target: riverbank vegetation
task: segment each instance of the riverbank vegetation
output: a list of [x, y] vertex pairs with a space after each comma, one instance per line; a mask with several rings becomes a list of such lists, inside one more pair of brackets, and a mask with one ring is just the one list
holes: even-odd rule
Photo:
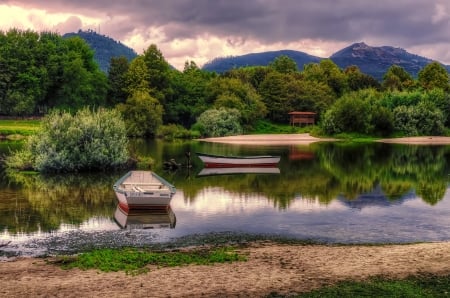
[[62, 112], [55, 110], [43, 118], [40, 131], [28, 138], [24, 147], [6, 158], [6, 165], [10, 168], [25, 170], [35, 170], [41, 172], [60, 172], [101, 171], [122, 167], [126, 164], [129, 158], [125, 125], [118, 111], [101, 109], [94, 111], [85, 108], [80, 110], [74, 115], [67, 112]]
[[[183, 70], [179, 71], [170, 66], [156, 45], [151, 45], [140, 55], [131, 61], [124, 57], [113, 57], [107, 74], [100, 71], [93, 58], [93, 52], [84, 41], [77, 37], [63, 38], [55, 33], [12, 30], [0, 33], [0, 80], [1, 116], [42, 116], [54, 109], [69, 111], [73, 113], [87, 106], [117, 109], [125, 116], [127, 135], [142, 137], [156, 137], [161, 126], [177, 125], [193, 132], [188, 134], [184, 132], [180, 136], [220, 136], [241, 133], [252, 133], [260, 131], [260, 122], [277, 125], [288, 125], [290, 111], [307, 111], [316, 113], [314, 135], [338, 135], [344, 133], [353, 133], [374, 136], [447, 135], [450, 127], [450, 90], [449, 75], [441, 64], [433, 62], [423, 68], [416, 79], [399, 66], [393, 65], [385, 74], [381, 82], [361, 72], [355, 65], [342, 70], [329, 59], [306, 65], [300, 71], [295, 62], [286, 56], [280, 56], [267, 66], [242, 67], [220, 74], [203, 71], [192, 61], [187, 61]], [[165, 129], [167, 138], [177, 137], [177, 133], [170, 135], [171, 130]]]
[[208, 265], [216, 263], [229, 263], [237, 261], [245, 261], [246, 257], [238, 254], [234, 248], [230, 247], [223, 247], [212, 249], [199, 249], [186, 251], [160, 252], [154, 252], [149, 250], [133, 248], [115, 249], [100, 249], [87, 252], [75, 256], [59, 257], [58, 261], [64, 269], [79, 268], [83, 270], [92, 269], [97, 269], [104, 272], [119, 271], [124, 271], [128, 273], [142, 273], [148, 271], [147, 265], [154, 265], [160, 267], [170, 267], [187, 265], [191, 264], [200, 265]]

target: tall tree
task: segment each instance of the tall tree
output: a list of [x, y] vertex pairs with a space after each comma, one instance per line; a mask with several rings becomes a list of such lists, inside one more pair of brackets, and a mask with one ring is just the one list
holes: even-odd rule
[[384, 89], [393, 91], [394, 90], [402, 91], [404, 90], [408, 90], [413, 88], [415, 83], [413, 77], [400, 66], [396, 65], [392, 65], [387, 71], [383, 77], [383, 81], [382, 85]]
[[269, 65], [271, 68], [281, 73], [287, 74], [288, 73], [294, 73], [298, 71], [298, 67], [296, 62], [291, 58], [285, 55], [281, 55], [273, 60]]
[[425, 89], [430, 90], [436, 88], [440, 88], [444, 90], [450, 90], [450, 81], [449, 74], [446, 70], [440, 63], [436, 62], [432, 62], [424, 67], [418, 74], [418, 81], [421, 86]]
[[126, 101], [128, 94], [126, 91], [127, 86], [126, 81], [126, 74], [128, 70], [129, 66], [128, 60], [124, 55], [119, 57], [112, 57], [110, 61], [110, 66], [108, 72], [108, 87], [107, 104], [110, 106], [114, 106], [119, 103], [123, 103]]

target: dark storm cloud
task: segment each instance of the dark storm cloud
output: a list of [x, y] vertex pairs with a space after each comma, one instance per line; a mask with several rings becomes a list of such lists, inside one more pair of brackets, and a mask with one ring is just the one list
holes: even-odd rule
[[5, 1], [16, 5], [45, 9], [50, 12], [80, 13], [94, 17], [103, 16], [109, 19], [103, 21], [115, 38], [122, 38], [129, 30], [144, 31], [153, 26], [161, 27], [168, 39], [196, 37], [202, 34], [209, 34], [223, 37], [236, 36], [246, 39], [255, 39], [264, 43], [285, 42], [295, 41], [306, 38], [340, 41], [358, 41], [370, 38], [380, 40], [384, 40], [388, 43], [396, 42], [405, 46], [439, 42], [444, 43], [450, 42], [450, 0], [375, 0], [360, 1], [348, 0], [317, 0], [313, 1], [301, 0], [150, 0], [121, 1], [105, 0], [81, 0], [75, 1], [65, 0], [28, 1]]

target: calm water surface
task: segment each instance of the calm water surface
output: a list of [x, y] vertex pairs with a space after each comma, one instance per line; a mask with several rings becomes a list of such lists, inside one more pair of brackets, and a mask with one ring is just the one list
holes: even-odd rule
[[[153, 157], [156, 163], [153, 169], [178, 187], [168, 213], [145, 213], [117, 216], [117, 202], [111, 186], [125, 172], [95, 174], [44, 176], [2, 172], [0, 206], [0, 252], [4, 254], [13, 252], [26, 255], [48, 254], [59, 247], [87, 247], [91, 246], [128, 245], [164, 242], [192, 235], [223, 232], [274, 235], [299, 239], [308, 239], [333, 243], [372, 243], [430, 241], [450, 240], [450, 195], [448, 184], [450, 169], [450, 146], [418, 146], [381, 144], [349, 145], [338, 143], [324, 143], [307, 146], [246, 146], [189, 142], [133, 141], [132, 148], [141, 154]], [[227, 174], [202, 176], [202, 164], [194, 152], [231, 155], [281, 155], [281, 162], [274, 173]], [[175, 171], [164, 170], [163, 162], [173, 159], [186, 165], [185, 152], [192, 152], [191, 169], [183, 167]]]

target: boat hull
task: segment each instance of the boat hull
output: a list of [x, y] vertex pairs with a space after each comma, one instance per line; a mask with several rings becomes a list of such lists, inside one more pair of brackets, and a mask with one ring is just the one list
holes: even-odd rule
[[280, 174], [280, 169], [277, 167], [257, 167], [254, 166], [250, 167], [227, 167], [205, 168], [200, 171], [197, 176], [207, 176], [220, 175], [243, 174]]
[[127, 212], [130, 210], [140, 209], [168, 208], [172, 198], [176, 191], [175, 187], [161, 177], [150, 171], [130, 171], [116, 182], [113, 187], [117, 199], [118, 199], [120, 207]]
[[239, 168], [246, 167], [276, 167], [280, 160], [280, 156], [245, 156], [241, 157], [237, 156], [220, 156], [201, 154], [197, 153], [198, 157], [203, 161], [205, 167], [216, 168], [239, 167]]
[[119, 203], [114, 214], [114, 219], [121, 229], [161, 229], [168, 228], [173, 229], [176, 224], [176, 217], [169, 205], [167, 208], [161, 209], [154, 208], [146, 210], [134, 210], [132, 211], [123, 209]]

